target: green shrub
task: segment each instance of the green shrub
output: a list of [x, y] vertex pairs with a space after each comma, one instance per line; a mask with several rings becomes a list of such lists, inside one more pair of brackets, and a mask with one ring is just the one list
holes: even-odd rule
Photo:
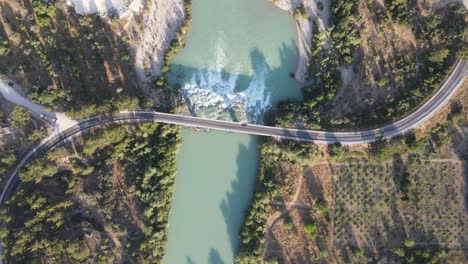
[[457, 53], [457, 58], [460, 59], [467, 60], [468, 58], [468, 45], [467, 43], [463, 43], [465, 44], [462, 44], [462, 48], [460, 48], [460, 49]]
[[434, 51], [429, 54], [428, 59], [430, 61], [435, 63], [439, 63], [439, 64], [445, 61], [449, 54], [449, 50], [447, 49], [441, 49]]
[[311, 223], [309, 223], [305, 224], [304, 229], [305, 232], [313, 239], [315, 239], [317, 237], [318, 233], [317, 226], [315, 222]]
[[302, 19], [306, 19], [308, 18], [308, 14], [303, 4], [301, 4], [295, 9], [294, 13], [294, 17], [298, 20]]
[[9, 46], [9, 42], [1, 36], [0, 37], [0, 56], [4, 56], [9, 54], [10, 51]]
[[68, 116], [74, 119], [83, 119], [91, 116], [103, 114], [110, 114], [126, 110], [130, 111], [139, 109], [140, 105], [139, 99], [135, 97], [127, 96], [129, 95], [125, 95], [117, 98], [113, 98], [111, 99], [105, 100], [100, 104], [92, 104], [94, 103], [84, 105], [79, 108], [74, 108], [66, 112]]
[[393, 249], [393, 252], [400, 257], [404, 257], [405, 255], [405, 251], [401, 248], [397, 248]]
[[24, 107], [19, 105], [16, 105], [10, 114], [10, 121], [13, 126], [19, 128], [21, 128], [27, 125], [31, 120], [31, 115], [28, 110]]
[[33, 0], [32, 5], [33, 5], [33, 9], [37, 17], [37, 23], [40, 27], [45, 28], [49, 28], [51, 25], [51, 18], [55, 16], [56, 10], [55, 6], [47, 1], [35, 0]]
[[292, 221], [288, 216], [287, 218], [285, 218], [283, 222], [284, 224], [285, 229], [290, 230], [294, 227], [294, 225]]
[[415, 241], [411, 239], [406, 239], [404, 243], [407, 248], [411, 248], [415, 246]]
[[51, 109], [55, 109], [59, 104], [61, 101], [65, 100], [66, 96], [65, 92], [62, 90], [58, 91], [53, 89], [35, 89], [37, 90], [31, 93], [30, 94], [30, 100], [36, 103], [47, 107]]

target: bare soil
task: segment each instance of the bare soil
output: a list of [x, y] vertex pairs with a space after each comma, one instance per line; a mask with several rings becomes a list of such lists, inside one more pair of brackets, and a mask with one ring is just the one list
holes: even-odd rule
[[[379, 23], [375, 16], [375, 9], [383, 10], [384, 14], [389, 15], [383, 3], [375, 2], [369, 5], [366, 1], [362, 1], [358, 8], [360, 19], [356, 23], [360, 29], [361, 46], [357, 52], [356, 59], [359, 63], [350, 66], [351, 72], [342, 73], [343, 85], [333, 104], [333, 111], [331, 115], [339, 119], [367, 108], [370, 105], [390, 95], [394, 96], [406, 88], [402, 82], [404, 80], [393, 80], [391, 72], [395, 66], [392, 66], [397, 56], [401, 54], [411, 61], [415, 61], [418, 50], [415, 37], [411, 30], [394, 22], [390, 19], [384, 22]], [[379, 87], [378, 82], [382, 79], [388, 79], [391, 83], [384, 84], [384, 87]]]
[[[50, 28], [41, 28], [38, 24], [38, 18], [33, 11], [31, 0], [17, 2], [4, 0], [0, 0], [0, 32], [10, 43], [11, 53], [0, 60], [0, 68], [3, 73], [20, 84], [24, 89], [25, 94], [29, 94], [38, 89], [46, 89], [65, 90], [76, 99], [64, 105], [77, 105], [84, 104], [97, 98], [107, 98], [118, 95], [117, 89], [122, 88], [121, 93], [138, 94], [136, 90], [137, 82], [133, 67], [127, 62], [123, 60], [127, 55], [131, 55], [127, 44], [123, 41], [121, 36], [117, 36], [114, 31], [119, 27], [118, 23], [107, 23], [97, 16], [81, 16], [75, 13], [74, 9], [67, 6], [64, 2], [60, 1], [55, 5], [57, 9], [54, 16], [50, 20]], [[88, 98], [90, 92], [94, 97]], [[47, 66], [49, 62], [52, 66]]]

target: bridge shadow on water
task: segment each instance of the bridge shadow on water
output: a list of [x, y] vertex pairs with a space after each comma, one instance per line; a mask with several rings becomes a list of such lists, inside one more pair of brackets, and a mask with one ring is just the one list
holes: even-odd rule
[[[251, 103], [248, 111], [253, 111], [262, 107], [265, 100], [271, 99], [272, 104], [277, 103], [285, 97], [298, 98], [300, 93], [297, 87], [293, 84], [289, 73], [295, 71], [294, 67], [287, 70], [269, 66], [265, 57], [257, 48], [250, 52], [253, 74], [251, 75], [232, 73], [223, 70], [199, 69], [182, 65], [171, 65], [171, 69], [168, 75], [169, 82], [176, 87], [183, 87], [189, 84], [191, 88], [200, 88], [213, 93], [220, 100], [228, 102], [239, 93], [244, 93], [246, 101]], [[221, 202], [219, 207], [224, 217], [232, 253], [236, 254], [238, 249], [240, 228], [244, 221], [245, 213], [251, 199], [255, 182], [256, 170], [249, 171], [250, 163], [257, 163], [258, 157], [256, 140], [252, 140], [248, 145], [239, 145], [237, 156], [237, 168], [236, 177], [231, 183], [231, 189]], [[179, 99], [187, 104], [191, 115], [211, 118], [208, 116], [204, 116], [196, 111], [196, 104], [205, 104], [209, 101], [195, 101], [188, 92], [182, 92]], [[210, 248], [207, 256], [209, 264], [230, 263], [234, 260], [225, 259], [219, 248]], [[225, 114], [222, 118], [236, 122], [242, 119], [235, 110], [236, 105], [233, 104], [223, 110]], [[291, 56], [296, 56], [294, 46], [284, 44], [280, 50], [281, 64]], [[283, 129], [283, 135], [294, 139], [311, 137], [309, 133], [305, 131], [293, 132]], [[359, 135], [359, 139], [365, 141], [377, 137], [384, 137], [383, 131], [368, 131]], [[326, 140], [339, 142], [342, 138], [335, 131], [327, 131]], [[192, 256], [186, 256], [186, 263], [197, 263]], [[284, 89], [291, 89], [290, 93], [285, 93]], [[393, 130], [393, 126], [386, 129]]]
[[[297, 57], [295, 44], [292, 42], [283, 44], [279, 50], [279, 58], [278, 66], [270, 66], [266, 57], [259, 49], [254, 49], [250, 52], [251, 74], [237, 73], [232, 73], [222, 69], [200, 69], [177, 64], [171, 65], [168, 75], [168, 81], [173, 87], [182, 88], [179, 94], [179, 100], [186, 104], [192, 116], [221, 119], [237, 122], [245, 119], [239, 113], [239, 105], [230, 102], [237, 98], [242, 98], [248, 103], [247, 112], [259, 114], [249, 116], [249, 122], [261, 122], [261, 115], [268, 105], [274, 104], [285, 97], [301, 98], [301, 91], [289, 74], [295, 71], [295, 62], [291, 64], [291, 58]], [[246, 144], [239, 144], [237, 152], [235, 179], [231, 181], [230, 191], [226, 193], [219, 205], [219, 209], [223, 215], [226, 229], [219, 232], [227, 231], [230, 249], [235, 258], [238, 248], [240, 228], [244, 221], [245, 212], [249, 205], [253, 192], [257, 170], [256, 167], [258, 159], [257, 139], [253, 136]], [[211, 97], [198, 102], [191, 91], [183, 88], [203, 90], [196, 90], [204, 95], [208, 94], [226, 103], [229, 107], [221, 110], [222, 118], [211, 112], [201, 113], [197, 111], [197, 104], [206, 105]], [[224, 254], [222, 249], [215, 247], [207, 249], [207, 263], [212, 264], [231, 263], [235, 260]], [[190, 264], [199, 262], [194, 256], [186, 256], [185, 261]], [[208, 111], [214, 111], [219, 109], [211, 108]], [[240, 69], [245, 73], [245, 69]]]

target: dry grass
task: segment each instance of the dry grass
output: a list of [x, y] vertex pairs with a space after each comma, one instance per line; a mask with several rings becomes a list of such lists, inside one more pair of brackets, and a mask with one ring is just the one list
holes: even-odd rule
[[[288, 188], [296, 190], [289, 197], [290, 202], [288, 207], [280, 213], [278, 210], [274, 212], [270, 227], [271, 234], [269, 238], [267, 249], [265, 253], [265, 259], [275, 259], [282, 263], [295, 263], [326, 262], [329, 258], [331, 240], [329, 239], [330, 229], [329, 223], [323, 213], [316, 210], [316, 202], [319, 200], [325, 200], [331, 202], [332, 175], [330, 170], [331, 168], [328, 163], [322, 163], [319, 165], [307, 168], [300, 174], [295, 175], [303, 180], [291, 180], [288, 182], [294, 184]], [[305, 224], [316, 223], [317, 227], [317, 235], [313, 236], [305, 231]], [[292, 201], [296, 197], [297, 201]], [[303, 184], [298, 185], [299, 182]]]
[[421, 137], [428, 134], [432, 129], [441, 124], [447, 123], [447, 119], [452, 115], [454, 111], [460, 111], [464, 112], [461, 117], [468, 121], [468, 81], [465, 81], [458, 91], [455, 93], [448, 103], [443, 106], [433, 115], [424, 122], [418, 126], [415, 132], [418, 137]]
[[[68, 104], [86, 104], [93, 100], [117, 96], [116, 90], [123, 87], [124, 93], [136, 94], [136, 75], [130, 61], [123, 61], [129, 53], [128, 46], [116, 32], [121, 26], [118, 21], [105, 22], [94, 16], [78, 16], [72, 8], [68, 8], [61, 0], [56, 6], [57, 10], [48, 29], [39, 27], [37, 17], [33, 11], [31, 0], [17, 2], [13, 1], [0, 0], [0, 34], [5, 35], [10, 44], [11, 54], [3, 57], [0, 63], [0, 68], [11, 78], [19, 82], [28, 93], [34, 92], [38, 88], [51, 88], [69, 92], [73, 98]], [[32, 43], [37, 41], [36, 48]], [[44, 54], [42, 59], [40, 53]]]
[[[72, 176], [74, 180], [74, 185], [69, 191], [73, 196], [73, 201], [77, 205], [82, 215], [86, 215], [87, 221], [94, 224], [83, 225], [86, 221], [82, 221], [82, 225], [77, 227], [77, 232], [81, 232], [85, 234], [84, 240], [87, 246], [90, 250], [93, 256], [97, 256], [97, 253], [115, 257], [115, 263], [125, 263], [128, 259], [127, 252], [128, 254], [127, 246], [140, 238], [144, 231], [148, 229], [148, 225], [143, 219], [142, 206], [133, 190], [132, 183], [127, 180], [121, 170], [117, 161], [115, 160], [109, 164], [102, 164], [99, 170], [94, 172], [87, 176], [78, 177]], [[56, 180], [51, 179], [40, 183], [39, 189], [44, 193], [51, 197], [56, 196], [63, 196], [63, 193], [55, 191], [62, 188]], [[74, 165], [70, 161], [76, 157], [69, 159], [67, 158], [56, 161], [59, 171], [68, 172], [74, 170]], [[81, 152], [81, 139], [77, 142], [70, 142], [64, 147], [67, 149], [77, 148]], [[82, 158], [80, 163], [86, 167], [95, 166], [99, 161], [89, 161]], [[106, 187], [104, 179], [110, 180], [110, 186]]]
[[[404, 238], [410, 238], [416, 241], [416, 245], [427, 246], [433, 246], [438, 245], [455, 248], [466, 247], [468, 238], [468, 228], [465, 224], [468, 220], [468, 214], [465, 200], [466, 194], [464, 190], [466, 184], [464, 179], [466, 173], [459, 162], [430, 161], [418, 159], [405, 164], [352, 164], [338, 166], [335, 184], [334, 207], [334, 244], [345, 244], [373, 250], [403, 246]], [[406, 202], [401, 199], [402, 194], [398, 186], [398, 181], [402, 173], [409, 173], [411, 182], [408, 195], [411, 202]], [[403, 172], [401, 166], [405, 167]]]
[[[360, 35], [362, 44], [357, 53], [356, 62], [352, 67], [353, 69], [351, 75], [349, 72], [343, 76], [343, 80], [348, 80], [339, 92], [334, 102], [334, 107], [332, 115], [339, 119], [352, 113], [364, 109], [375, 102], [380, 100], [390, 95], [394, 96], [404, 89], [403, 80], [394, 80], [391, 73], [398, 67], [394, 65], [397, 55], [401, 54], [410, 61], [414, 61], [417, 50], [416, 39], [411, 30], [394, 22], [390, 19], [383, 22], [379, 22], [375, 14], [376, 10], [380, 9], [386, 17], [388, 12], [383, 4], [378, 1], [374, 1], [371, 5], [366, 1], [362, 1], [358, 7], [358, 11], [360, 18], [356, 23], [360, 31]], [[377, 84], [384, 78], [388, 82], [382, 87]]]

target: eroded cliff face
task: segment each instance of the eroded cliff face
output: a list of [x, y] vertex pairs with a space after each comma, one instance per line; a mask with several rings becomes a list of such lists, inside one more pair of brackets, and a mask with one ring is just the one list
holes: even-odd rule
[[437, 9], [435, 10], [442, 8], [451, 3], [457, 3], [455, 2], [462, 3], [468, 10], [468, 0], [428, 0], [427, 3], [432, 9]]
[[67, 0], [67, 4], [73, 5], [77, 13], [82, 15], [99, 13], [100, 15], [105, 16], [115, 13], [121, 16], [127, 15], [131, 12], [139, 12], [142, 8], [145, 0]]
[[183, 23], [186, 15], [184, 11], [184, 0], [148, 0], [146, 4], [147, 8], [143, 13], [141, 24], [135, 24], [131, 25], [132, 29], [129, 35], [132, 40], [132, 44], [135, 54], [135, 66], [137, 74], [141, 84], [146, 84], [156, 76], [161, 75], [161, 68], [164, 63], [164, 59], [165, 55], [169, 49], [172, 41], [176, 39], [180, 27]]
[[311, 43], [313, 31], [313, 21], [315, 20], [318, 32], [325, 32], [327, 35], [326, 47], [329, 47], [330, 43], [330, 38], [327, 32], [327, 29], [329, 25], [330, 9], [330, 0], [276, 0], [278, 1], [273, 1], [274, 5], [283, 10], [289, 12], [292, 16], [299, 7], [303, 8], [307, 14], [307, 17], [296, 18], [296, 25], [298, 41], [297, 42], [299, 54], [299, 60], [295, 75], [296, 80], [301, 83], [305, 82], [308, 65], [311, 58]]
[[121, 36], [128, 38], [128, 44], [132, 48], [135, 60], [134, 63], [140, 86], [144, 88], [148, 88], [148, 84], [157, 76], [161, 74], [161, 68], [164, 63], [164, 58], [171, 45], [172, 41], [176, 39], [179, 30], [186, 17], [183, 0], [68, 0], [74, 6], [77, 13], [82, 14], [98, 14], [105, 18], [117, 17], [112, 23], [119, 24]]

